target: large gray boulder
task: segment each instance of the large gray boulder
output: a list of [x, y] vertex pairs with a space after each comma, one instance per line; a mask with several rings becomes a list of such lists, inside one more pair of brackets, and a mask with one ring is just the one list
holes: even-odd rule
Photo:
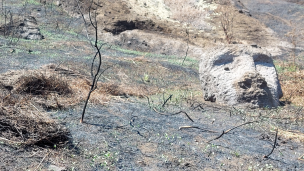
[[280, 85], [275, 67], [269, 53], [265, 50], [247, 45], [228, 45], [224, 46], [218, 46], [208, 50], [202, 55], [199, 67], [200, 78], [202, 85], [204, 100], [214, 102], [221, 104], [233, 106], [241, 106], [253, 108], [262, 107], [276, 107], [280, 105], [279, 99], [283, 96], [282, 90]]

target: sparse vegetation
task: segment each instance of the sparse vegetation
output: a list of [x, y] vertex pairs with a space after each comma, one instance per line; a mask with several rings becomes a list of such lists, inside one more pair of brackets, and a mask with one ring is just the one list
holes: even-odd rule
[[[289, 62], [276, 61], [276, 66], [284, 93], [283, 102], [287, 105], [274, 109], [245, 109], [216, 105], [203, 101], [198, 70], [199, 59], [180, 51], [174, 55], [162, 54], [119, 46], [107, 44], [102, 29], [93, 28], [102, 20], [101, 16], [110, 16], [115, 19], [109, 11], [103, 9], [97, 0], [92, 1], [80, 0], [83, 16], [87, 19], [86, 2], [93, 2], [91, 24], [85, 28], [80, 15], [75, 14], [76, 9], [64, 8], [67, 4], [58, 4], [51, 0], [47, 1], [30, 0], [24, 1], [3, 1], [1, 8], [11, 7], [10, 12], [17, 17], [14, 11], [25, 9], [24, 13], [34, 15], [40, 23], [41, 32], [46, 39], [40, 40], [26, 40], [15, 38], [2, 31], [11, 22], [9, 14], [1, 10], [0, 20], [0, 95], [0, 170], [31, 170], [48, 169], [52, 164], [67, 170], [170, 170], [203, 170], [207, 169], [222, 170], [272, 170], [293, 167], [304, 168], [299, 164], [303, 159], [301, 143], [304, 143], [303, 128], [303, 69], [301, 61], [301, 53], [293, 53]], [[194, 48], [193, 41], [199, 32], [190, 28], [194, 25], [201, 29], [208, 25], [208, 15], [214, 12], [219, 2], [213, 2], [208, 6], [203, 5], [207, 2], [171, 0], [164, 3], [171, 14], [171, 19], [181, 22], [180, 25], [187, 24], [188, 37], [180, 40], [180, 35], [171, 30], [148, 30], [149, 34], [154, 31], [163, 37], [169, 35], [177, 41], [188, 41], [180, 48]], [[233, 16], [228, 13], [218, 13], [221, 19], [221, 28], [225, 36], [225, 43], [231, 43], [236, 40], [232, 27], [234, 27], [233, 17], [238, 17], [238, 13], [234, 11]], [[87, 99], [86, 124], [79, 124], [79, 115]], [[271, 151], [270, 160], [262, 158]], [[210, 28], [214, 32], [210, 35], [213, 45], [213, 35], [218, 30]], [[300, 40], [296, 45], [298, 50], [302, 47]], [[130, 1], [123, 1], [127, 8]], [[102, 74], [96, 71], [106, 69]], [[95, 42], [91, 37], [94, 32]], [[279, 146], [274, 145], [276, 140]], [[225, 6], [221, 0], [220, 5]], [[92, 57], [97, 63], [91, 61]]]
[[225, 37], [225, 41], [229, 44], [232, 44], [235, 38], [234, 34], [234, 25], [235, 11], [228, 0], [223, 0], [221, 1], [220, 1], [222, 5], [217, 8], [215, 14], [218, 18], [219, 16], [220, 24], [220, 28], [223, 32]]

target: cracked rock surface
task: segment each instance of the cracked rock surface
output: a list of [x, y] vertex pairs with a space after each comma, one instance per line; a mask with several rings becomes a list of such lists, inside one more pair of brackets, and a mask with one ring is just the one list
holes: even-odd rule
[[277, 107], [279, 104], [279, 99], [283, 96], [281, 88], [273, 62], [269, 54], [266, 50], [246, 45], [231, 45], [227, 46], [220, 46], [207, 50], [202, 56], [200, 64], [200, 77], [202, 85], [204, 97], [206, 101], [216, 102], [221, 104], [230, 105], [239, 105], [253, 108], [260, 107]]

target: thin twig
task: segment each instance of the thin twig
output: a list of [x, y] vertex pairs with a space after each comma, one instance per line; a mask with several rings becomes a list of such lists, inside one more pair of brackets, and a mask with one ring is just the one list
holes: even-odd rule
[[182, 66], [183, 65], [187, 57], [189, 48], [189, 33], [188, 29], [186, 29], [186, 33], [188, 37], [187, 42], [187, 47], [186, 54], [182, 62]]
[[162, 106], [163, 108], [168, 101], [169, 99], [170, 101], [173, 95], [171, 94], [165, 101]]
[[203, 104], [200, 104], [198, 105], [192, 109], [192, 111], [199, 107], [200, 109], [204, 110], [204, 109], [201, 105]]
[[183, 111], [179, 111], [181, 112], [178, 112], [171, 115], [176, 115], [182, 113], [184, 113], [188, 118], [190, 120], [193, 122], [194, 122], [193, 119], [191, 119], [189, 115], [185, 112]]
[[193, 119], [191, 119], [189, 115], [185, 112], [184, 111], [180, 111], [176, 113], [170, 114], [162, 113], [158, 111], [154, 108], [152, 109], [157, 113], [164, 115], [170, 116], [175, 115], [182, 113], [184, 113], [190, 121], [194, 122]]
[[209, 143], [214, 140], [216, 140], [222, 137], [225, 133], [225, 131], [223, 131], [221, 135], [211, 140], [207, 141], [207, 143]]
[[[91, 77], [94, 78], [94, 72], [93, 74], [95, 60], [98, 54], [98, 50], [95, 54], [91, 64]], [[107, 43], [104, 43], [99, 47], [99, 51], [102, 47], [103, 46]]]
[[37, 107], [35, 106], [30, 102], [30, 104], [41, 114], [39, 115], [43, 115]]
[[232, 128], [222, 132], [222, 134], [215, 138], [208, 141], [206, 142], [209, 143], [214, 140], [221, 138], [224, 134], [226, 134], [231, 131], [235, 129], [244, 125], [256, 122], [259, 122], [257, 121], [249, 121], [251, 122], [247, 122]]
[[225, 134], [241, 126], [252, 123], [259, 122], [257, 121], [249, 121], [251, 122], [247, 122], [237, 126], [226, 131], [225, 130]]
[[50, 153], [51, 152], [48, 152], [41, 161], [37, 167], [34, 171], [36, 171], [40, 166], [44, 160]]
[[150, 109], [151, 107], [150, 100], [148, 96], [144, 96], [147, 98]]
[[93, 46], [93, 45], [90, 40], [88, 32], [87, 23], [84, 16], [83, 12], [82, 12], [79, 3], [80, 5], [80, 1], [78, 0], [77, 1], [77, 6], [80, 13], [84, 22], [86, 34], [87, 38], [92, 46]]
[[304, 161], [303, 156], [304, 158], [304, 154], [302, 155], [297, 159], [303, 161]]
[[207, 132], [218, 133], [215, 131], [209, 130], [201, 128], [197, 126], [183, 126], [179, 127], [179, 130], [183, 129], [192, 128], [199, 129]]
[[273, 153], [275, 146], [276, 148], [277, 138], [278, 132], [278, 128], [277, 128], [274, 142], [273, 147], [270, 153], [269, 154], [264, 156], [263, 158], [267, 158]]

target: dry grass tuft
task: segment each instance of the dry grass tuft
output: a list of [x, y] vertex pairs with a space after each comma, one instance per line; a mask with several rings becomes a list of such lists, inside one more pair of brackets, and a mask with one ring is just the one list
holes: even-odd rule
[[281, 129], [278, 131], [278, 135], [287, 139], [290, 140], [297, 142], [299, 142], [303, 143], [304, 141], [304, 134], [298, 131], [290, 131], [286, 130], [288, 131], [282, 130]]
[[59, 95], [65, 95], [72, 94], [72, 91], [69, 86], [67, 82], [61, 79], [54, 76], [50, 76], [48, 77], [42, 74], [33, 74], [35, 75], [24, 76], [20, 77], [17, 83], [18, 84], [20, 84], [17, 89], [16, 91], [20, 93], [24, 93], [34, 95], [48, 95], [51, 93], [55, 93]]
[[57, 123], [42, 112], [43, 110], [32, 101], [30, 96], [26, 95], [16, 94], [11, 94], [11, 90], [3, 89], [4, 86], [1, 86], [0, 89], [0, 99], [2, 99], [0, 102], [0, 139], [8, 142], [8, 143], [28, 145], [48, 146], [52, 147], [55, 145], [60, 145], [65, 143], [69, 138], [69, 132], [61, 125]]
[[276, 65], [278, 69], [279, 73], [279, 78], [283, 92], [284, 95], [282, 99], [284, 101], [295, 104], [295, 105], [304, 106], [304, 71], [302, 68], [289, 64], [280, 63]]

